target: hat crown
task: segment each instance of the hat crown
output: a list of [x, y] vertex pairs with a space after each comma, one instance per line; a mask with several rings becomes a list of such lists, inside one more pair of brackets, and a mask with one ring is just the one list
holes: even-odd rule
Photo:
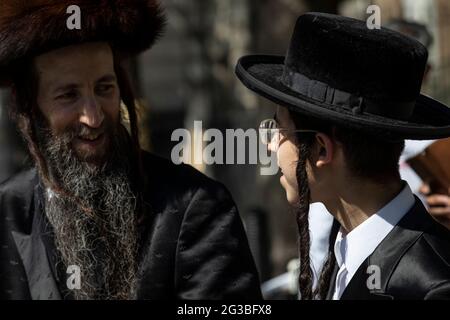
[[384, 28], [371, 30], [367, 26], [365, 22], [345, 17], [320, 13], [309, 13], [299, 17], [296, 24], [287, 56], [250, 55], [239, 58], [236, 68], [236, 74], [246, 87], [271, 101], [305, 117], [322, 120], [328, 123], [366, 133], [379, 139], [394, 141], [405, 139], [437, 139], [450, 136], [450, 109], [445, 104], [419, 93], [428, 56], [426, 48], [417, 41], [401, 34]]
[[321, 13], [307, 13], [298, 18], [291, 40], [290, 46], [285, 61], [285, 72], [297, 73], [310, 79], [322, 82], [336, 89], [378, 102], [414, 102], [419, 95], [428, 56], [427, 49], [417, 41], [394, 31], [385, 28], [369, 30], [364, 21], [351, 18]]

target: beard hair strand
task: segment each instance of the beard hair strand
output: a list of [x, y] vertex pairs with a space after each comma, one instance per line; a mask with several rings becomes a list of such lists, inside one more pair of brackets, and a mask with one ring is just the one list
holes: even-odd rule
[[[46, 193], [45, 213], [53, 229], [56, 247], [59, 254], [59, 263], [66, 267], [72, 265], [79, 266], [81, 273], [81, 289], [69, 291], [75, 299], [135, 299], [137, 278], [137, 245], [136, 210], [137, 198], [133, 192], [129, 177], [129, 161], [122, 156], [126, 154], [126, 145], [115, 131], [109, 130], [111, 141], [107, 161], [100, 165], [93, 165], [80, 159], [71, 147], [71, 142], [78, 134], [75, 129], [55, 137], [46, 126], [38, 128], [40, 144], [51, 173], [51, 179], [56, 179], [63, 188], [74, 197], [67, 197], [51, 191]], [[85, 208], [89, 209], [93, 216], [87, 215]]]

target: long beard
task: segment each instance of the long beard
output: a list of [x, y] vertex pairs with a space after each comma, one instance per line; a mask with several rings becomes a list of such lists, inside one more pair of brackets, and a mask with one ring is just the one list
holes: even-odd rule
[[122, 156], [127, 154], [124, 143], [119, 139], [117, 132], [110, 130], [109, 134], [112, 138], [107, 161], [101, 165], [92, 165], [80, 159], [70, 146], [77, 130], [58, 136], [53, 136], [49, 130], [41, 128], [39, 136], [45, 158], [53, 180], [57, 180], [62, 188], [70, 193], [70, 197], [57, 193], [47, 192], [45, 213], [54, 230], [55, 243], [62, 266], [79, 266], [81, 273], [81, 289], [72, 289], [71, 294], [76, 299], [134, 299], [135, 295], [137, 262], [136, 197], [133, 193], [128, 174], [129, 169], [128, 160]]

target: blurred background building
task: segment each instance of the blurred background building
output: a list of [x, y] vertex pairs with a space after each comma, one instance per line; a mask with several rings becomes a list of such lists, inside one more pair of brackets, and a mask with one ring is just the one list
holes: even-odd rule
[[[367, 20], [366, 8], [372, 4], [380, 5], [382, 25], [395, 18], [401, 18], [422, 23], [427, 26], [434, 39], [430, 52], [431, 75], [424, 92], [448, 104], [450, 99], [450, 26], [447, 18], [450, 14], [450, 2], [443, 0], [219, 0], [162, 0], [168, 16], [168, 27], [165, 35], [154, 48], [132, 62], [131, 71], [134, 76], [136, 91], [142, 106], [140, 113], [143, 145], [149, 150], [170, 159], [171, 149], [177, 142], [171, 142], [171, 133], [178, 128], [187, 128], [194, 132], [194, 121], [203, 121], [203, 129], [216, 128], [223, 131], [228, 128], [257, 128], [261, 120], [272, 117], [275, 109], [271, 102], [257, 97], [244, 88], [234, 75], [234, 67], [239, 57], [246, 54], [257, 53], [284, 55], [297, 17], [306, 11], [317, 11], [341, 14]], [[285, 272], [287, 263], [297, 256], [296, 224], [288, 206], [277, 176], [262, 176], [258, 165], [194, 165], [201, 171], [225, 184], [231, 192], [239, 208], [245, 223], [254, 255], [263, 281]], [[8, 96], [4, 91], [1, 96], [0, 121], [0, 182], [22, 167], [26, 160], [26, 154], [21, 140], [8, 118]]]

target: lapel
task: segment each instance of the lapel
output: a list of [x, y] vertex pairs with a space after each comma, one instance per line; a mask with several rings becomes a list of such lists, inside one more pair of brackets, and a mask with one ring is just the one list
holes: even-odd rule
[[55, 279], [55, 270], [51, 268], [54, 264], [44, 242], [46, 236], [44, 231], [45, 225], [42, 219], [43, 214], [40, 197], [42, 191], [37, 182], [33, 196], [33, 205], [30, 207], [32, 219], [32, 224], [31, 233], [27, 234], [20, 232], [12, 231], [12, 235], [24, 267], [28, 282], [31, 298], [34, 300], [58, 300], [62, 298]]
[[[415, 197], [415, 204], [411, 209], [400, 221], [359, 268], [344, 291], [341, 300], [374, 299], [395, 299], [389, 292], [388, 287], [389, 281], [399, 261], [410, 247], [413, 245], [427, 227], [430, 222], [429, 215], [419, 199]], [[367, 283], [370, 276], [375, 276], [379, 273], [379, 279], [374, 289], [369, 289]], [[374, 269], [379, 271], [373, 271]]]

